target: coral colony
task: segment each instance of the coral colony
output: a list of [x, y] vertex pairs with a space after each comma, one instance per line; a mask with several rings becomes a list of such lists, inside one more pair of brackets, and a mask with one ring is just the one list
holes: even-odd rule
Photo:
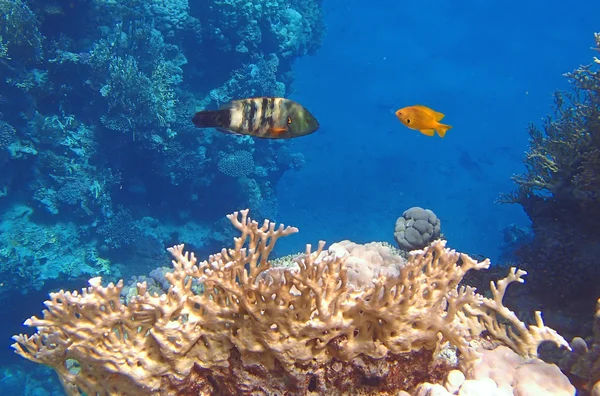
[[[279, 142], [255, 142], [251, 139], [197, 130], [189, 120], [196, 110], [215, 108], [232, 99], [259, 95], [284, 96], [291, 94], [293, 76], [290, 70], [294, 60], [319, 48], [324, 31], [320, 1], [293, 0], [269, 1], [259, 6], [246, 7], [246, 1], [197, 2], [193, 11], [187, 1], [78, 1], [47, 4], [40, 1], [0, 0], [0, 180], [0, 199], [12, 203], [0, 219], [0, 270], [4, 286], [0, 294], [25, 293], [42, 289], [55, 281], [86, 279], [99, 273], [114, 280], [147, 272], [145, 268], [163, 265], [167, 257], [164, 247], [183, 240], [194, 240], [209, 253], [229, 242], [220, 223], [214, 223], [235, 208], [249, 207], [257, 217], [274, 218], [277, 213], [276, 185], [286, 172], [304, 166], [304, 155]], [[261, 41], [270, 42], [265, 49]]]
[[[489, 260], [479, 262], [445, 247], [445, 241], [437, 240], [423, 250], [413, 250], [407, 260], [383, 244], [358, 245], [345, 240], [324, 249], [324, 241], [281, 266], [273, 266], [268, 258], [278, 240], [299, 230], [265, 221], [262, 225], [250, 219], [246, 210], [227, 216], [240, 235], [231, 247], [200, 262], [180, 244], [170, 248], [174, 270], [165, 275], [170, 285], [166, 294], [148, 293], [146, 283], [137, 284], [137, 295], [125, 302], [121, 300], [122, 282], [102, 287], [100, 277], [91, 279], [89, 287], [80, 292], [53, 292], [41, 319], [33, 317], [25, 323], [38, 329], [34, 336], [18, 335], [13, 346], [22, 357], [53, 367], [69, 395], [95, 394], [108, 395], [179, 394], [349, 394], [356, 391], [371, 394], [396, 394], [400, 391], [442, 389], [448, 394], [476, 389], [489, 395], [498, 387], [510, 387], [530, 395], [545, 391], [572, 394], [575, 389], [557, 367], [535, 358], [539, 344], [546, 340], [569, 349], [568, 343], [553, 330], [545, 326], [538, 311], [535, 325], [526, 326], [502, 302], [508, 284], [523, 281], [524, 272], [511, 267], [506, 278], [492, 284], [491, 298], [478, 294], [473, 288], [457, 285], [468, 271], [488, 269]], [[203, 284], [202, 292], [193, 291], [195, 281]]]

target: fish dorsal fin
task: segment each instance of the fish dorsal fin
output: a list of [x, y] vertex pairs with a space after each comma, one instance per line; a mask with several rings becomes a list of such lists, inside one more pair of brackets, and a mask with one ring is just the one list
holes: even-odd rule
[[228, 102], [226, 103], [225, 103], [219, 106], [219, 110], [228, 110], [232, 108], [232, 102]]
[[439, 122], [440, 121], [444, 118], [445, 115], [444, 114], [440, 112], [435, 112], [434, 110], [433, 114], [434, 113], [435, 120]]
[[418, 108], [432, 115], [436, 121], [439, 121], [444, 118], [445, 115], [443, 113], [437, 112], [426, 106], [422, 105], [415, 105], [414, 107]]

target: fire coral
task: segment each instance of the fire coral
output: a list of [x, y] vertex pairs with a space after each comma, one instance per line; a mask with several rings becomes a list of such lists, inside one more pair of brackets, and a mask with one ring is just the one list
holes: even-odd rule
[[[126, 304], [120, 298], [123, 281], [103, 287], [100, 278], [90, 279], [90, 286], [80, 292], [52, 292], [42, 319], [33, 317], [24, 323], [38, 329], [33, 336], [17, 335], [13, 346], [18, 354], [32, 361], [50, 366], [57, 372], [68, 394], [129, 395], [164, 394], [337, 394], [396, 394], [399, 390], [414, 391], [421, 381], [440, 382], [455, 364], [438, 358], [449, 342], [458, 352], [458, 364], [467, 375], [481, 355], [471, 341], [486, 330], [494, 340], [506, 345], [522, 356], [534, 356], [539, 344], [545, 340], [568, 347], [566, 340], [544, 325], [540, 314], [536, 312], [536, 325], [526, 327], [501, 301], [510, 282], [523, 282], [524, 271], [511, 269], [507, 278], [492, 284], [492, 298], [485, 298], [472, 288], [457, 286], [467, 271], [489, 268], [489, 259], [479, 262], [445, 247], [445, 242], [438, 240], [424, 250], [413, 251], [407, 261], [394, 254], [390, 248], [378, 243], [359, 245], [344, 241], [325, 249], [322, 240], [314, 252], [309, 244], [291, 267], [272, 267], [269, 257], [278, 239], [296, 233], [297, 229], [265, 221], [262, 225], [250, 219], [245, 209], [227, 217], [242, 235], [234, 240], [234, 246], [200, 262], [180, 244], [171, 248], [174, 272], [166, 275], [171, 286], [168, 292], [160, 296], [147, 294], [145, 282], [137, 285], [139, 294]], [[203, 283], [204, 291], [198, 295], [191, 290], [195, 281]]]

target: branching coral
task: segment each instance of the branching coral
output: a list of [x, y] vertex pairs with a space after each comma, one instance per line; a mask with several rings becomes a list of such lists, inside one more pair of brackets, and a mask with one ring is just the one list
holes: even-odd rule
[[[392, 380], [396, 391], [417, 386], [411, 372], [398, 372], [397, 368], [412, 360], [426, 373], [435, 349], [441, 349], [443, 341], [450, 341], [461, 353], [462, 366], [467, 371], [481, 355], [466, 341], [486, 330], [524, 356], [535, 355], [538, 344], [546, 339], [567, 347], [565, 340], [543, 324], [539, 315], [537, 326], [526, 327], [501, 303], [506, 286], [513, 281], [521, 281], [522, 272], [514, 270], [494, 287], [494, 299], [486, 299], [469, 287], [457, 287], [467, 270], [488, 268], [489, 260], [479, 262], [447, 248], [441, 240], [422, 251], [414, 251], [408, 261], [376, 245], [359, 249], [343, 245], [325, 250], [322, 241], [314, 252], [309, 244], [294, 267], [272, 267], [269, 258], [278, 239], [297, 232], [296, 228], [265, 222], [261, 225], [249, 218], [247, 210], [227, 216], [242, 235], [234, 240], [234, 246], [200, 262], [180, 244], [169, 249], [174, 258], [174, 272], [164, 274], [171, 286], [167, 294], [149, 295], [146, 283], [138, 284], [138, 295], [125, 304], [120, 299], [123, 282], [102, 287], [100, 278], [94, 278], [83, 292], [53, 292], [42, 319], [33, 317], [24, 323], [39, 329], [33, 336], [18, 335], [13, 346], [21, 356], [55, 369], [69, 394], [151, 394], [160, 389], [186, 389], [199, 391], [250, 394], [257, 390], [299, 393], [309, 390], [323, 392], [349, 385], [350, 377], [376, 369], [381, 364], [391, 369], [385, 371], [400, 376]], [[371, 266], [370, 275], [361, 280], [356, 277], [361, 260]], [[196, 295], [192, 288], [196, 280], [204, 284], [204, 292]], [[373, 272], [373, 260], [392, 269]], [[379, 388], [391, 390], [383, 380]], [[345, 383], [335, 372], [348, 376]], [[352, 386], [365, 387], [359, 380]], [[379, 253], [366, 253], [372, 247]], [[349, 262], [354, 275], [349, 277]]]
[[[103, 125], [108, 128], [133, 134], [142, 132], [150, 137], [150, 131], [164, 135], [173, 132], [169, 129], [177, 119], [177, 104], [179, 92], [176, 87], [183, 81], [183, 71], [180, 67], [188, 61], [179, 48], [173, 44], [168, 43], [168, 39], [162, 30], [158, 30], [155, 26], [160, 25], [165, 30], [178, 29], [189, 20], [187, 16], [187, 2], [171, 2], [155, 1], [150, 4], [134, 2], [128, 6], [120, 3], [112, 12], [127, 21], [117, 25], [94, 44], [92, 51], [80, 58], [93, 70], [88, 84], [96, 87], [107, 107], [107, 112], [100, 117]], [[151, 15], [159, 10], [161, 16], [155, 20]], [[173, 25], [178, 20], [178, 27]]]
[[0, 0], [0, 14], [2, 14], [2, 18], [0, 18], [0, 59], [5, 59], [14, 62], [23, 63], [34, 62], [40, 59], [42, 54], [42, 36], [38, 29], [39, 23], [36, 16], [31, 10], [26, 3], [20, 0]]
[[[600, 274], [597, 258], [600, 253], [600, 233], [596, 220], [600, 215], [600, 65], [596, 62], [566, 74], [573, 88], [570, 92], [554, 94], [554, 115], [546, 120], [542, 130], [533, 125], [529, 126], [530, 146], [524, 162], [527, 168], [526, 174], [513, 177], [517, 187], [516, 191], [502, 198], [504, 202], [519, 203], [531, 219], [534, 236], [532, 241], [518, 245], [513, 255], [522, 263], [521, 267], [531, 273], [531, 296], [541, 304], [563, 310], [571, 318], [581, 315], [584, 319], [593, 306], [588, 296], [600, 294], [600, 287], [596, 280]], [[561, 331], [581, 334], [585, 330], [561, 328]], [[596, 51], [600, 51], [600, 34], [595, 34]], [[554, 326], [563, 326], [568, 320]]]
[[[595, 154], [600, 148], [600, 71], [596, 62], [587, 66], [582, 66], [573, 72], [566, 74], [573, 86], [573, 91], [568, 93], [556, 92], [554, 98], [554, 117], [548, 117], [545, 123], [543, 133], [534, 125], [529, 125], [530, 149], [525, 159], [527, 173], [513, 177], [519, 189], [511, 196], [504, 196], [503, 201], [520, 203], [535, 194], [545, 197], [550, 196], [560, 199], [574, 199], [588, 204], [590, 200], [600, 204], [600, 198], [597, 194], [600, 183], [598, 172], [600, 156]], [[596, 51], [600, 51], [600, 34], [595, 34]]]
[[33, 198], [41, 204], [49, 213], [58, 214], [60, 210], [68, 208], [74, 214], [82, 216], [93, 216], [95, 209], [106, 209], [110, 207], [111, 200], [107, 190], [111, 180], [110, 171], [97, 169], [93, 164], [96, 158], [98, 146], [95, 136], [95, 128], [84, 124], [71, 115], [65, 116], [45, 116], [38, 113], [29, 120], [27, 131], [31, 142], [42, 154], [36, 157], [36, 166], [41, 175], [34, 179], [28, 186], [33, 192]]
[[177, 68], [167, 62], [158, 62], [149, 77], [143, 72], [134, 57], [127, 55], [123, 57], [114, 57], [108, 61], [109, 78], [99, 91], [106, 100], [108, 105], [108, 114], [102, 117], [103, 124], [110, 129], [135, 132], [136, 127], [151, 125], [165, 127], [175, 120], [174, 108], [176, 103], [174, 85], [180, 82], [175, 71], [172, 76], [170, 68]]

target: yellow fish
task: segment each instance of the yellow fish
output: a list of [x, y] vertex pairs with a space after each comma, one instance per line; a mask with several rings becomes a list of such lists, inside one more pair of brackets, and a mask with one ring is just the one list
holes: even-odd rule
[[399, 120], [410, 129], [417, 130], [428, 136], [434, 136], [435, 131], [442, 139], [451, 127], [450, 125], [442, 124], [439, 122], [444, 116], [444, 114], [435, 111], [425, 106], [419, 105], [413, 105], [397, 110], [395, 113]]
[[245, 135], [269, 139], [289, 139], [311, 134], [319, 129], [319, 124], [315, 117], [305, 108], [298, 103], [285, 98], [267, 97], [259, 97], [234, 100], [217, 110], [208, 110], [197, 112], [192, 119], [193, 124], [199, 128], [215, 128], [222, 132]]

